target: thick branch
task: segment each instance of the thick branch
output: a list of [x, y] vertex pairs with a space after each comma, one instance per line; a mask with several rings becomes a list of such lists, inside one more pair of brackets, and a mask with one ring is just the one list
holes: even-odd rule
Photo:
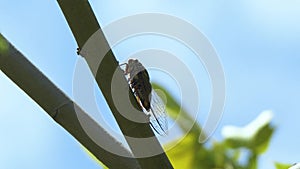
[[[148, 123], [144, 122], [145, 123], [136, 122], [125, 117], [137, 116], [136, 117], [143, 115], [142, 111], [134, 97], [133, 93], [129, 91], [129, 98], [132, 104], [138, 111], [133, 112], [128, 109], [122, 111], [124, 112], [119, 112], [113, 98], [112, 94], [116, 89], [120, 95], [128, 95], [128, 88], [124, 88], [124, 86], [128, 86], [127, 82], [112, 51], [109, 46], [101, 29], [97, 21], [87, 0], [57, 0], [65, 16], [80, 49], [84, 50], [79, 53], [84, 56], [91, 70], [94, 75], [99, 87], [103, 94], [124, 136], [134, 155], [138, 160], [140, 165], [143, 169], [162, 168], [166, 169], [169, 168], [173, 168], [156, 137], [155, 136]], [[96, 34], [95, 42], [90, 44], [95, 48], [85, 49], [87, 41], [95, 34]], [[142, 157], [145, 154], [154, 150], [161, 153], [155, 155]], [[112, 86], [113, 77], [119, 81], [113, 88]], [[101, 52], [106, 54], [100, 59]], [[142, 138], [149, 138], [153, 138], [150, 141], [146, 139]], [[86, 43], [82, 41], [86, 39]], [[125, 99], [123, 103], [127, 103]], [[128, 105], [129, 108], [132, 105]], [[96, 52], [98, 49], [99, 53]]]

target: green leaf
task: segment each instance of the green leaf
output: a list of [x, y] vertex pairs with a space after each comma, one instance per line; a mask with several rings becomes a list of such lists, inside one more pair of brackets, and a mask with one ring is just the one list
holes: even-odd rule
[[170, 149], [166, 152], [174, 168], [189, 168], [191, 169], [196, 167], [194, 167], [195, 155], [195, 137], [191, 135], [186, 135], [183, 139], [179, 139], [165, 145], [165, 149]]
[[9, 46], [8, 42], [4, 39], [4, 38], [0, 33], [0, 54], [4, 54], [8, 52]]
[[241, 151], [239, 150], [234, 150], [232, 157], [232, 160], [235, 162], [237, 162], [239, 159], [241, 155]]
[[286, 164], [275, 162], [275, 165], [276, 169], [287, 169], [292, 166], [290, 164]]
[[255, 136], [251, 141], [251, 147], [250, 147], [255, 153], [260, 154], [264, 153], [267, 149], [269, 145], [272, 135], [275, 129], [269, 124], [259, 130]]
[[226, 158], [225, 153], [225, 146], [223, 144], [216, 142], [214, 142], [213, 145], [212, 149], [212, 153], [215, 165], [216, 166], [222, 167], [224, 164], [226, 159], [224, 158]]
[[227, 126], [223, 128], [222, 133], [225, 138], [225, 141], [228, 146], [232, 148], [246, 148], [250, 149], [253, 153], [258, 154], [260, 154], [266, 151], [270, 142], [270, 140], [275, 129], [270, 123], [272, 118], [272, 112], [270, 111], [264, 111], [254, 120], [251, 123], [244, 127]]

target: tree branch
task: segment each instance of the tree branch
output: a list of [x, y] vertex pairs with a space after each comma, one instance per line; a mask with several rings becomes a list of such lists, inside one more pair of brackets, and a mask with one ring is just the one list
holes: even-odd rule
[[[131, 91], [129, 93], [128, 88], [123, 87], [128, 85], [123, 73], [119, 68], [119, 64], [109, 46], [87, 0], [57, 0], [71, 29], [80, 49], [84, 48], [90, 37], [97, 33], [94, 43], [90, 44], [95, 48], [84, 49], [80, 53], [86, 60], [91, 70], [94, 75], [99, 87], [103, 94], [124, 136], [134, 155], [143, 169], [162, 168], [166, 169], [173, 168], [162, 148], [149, 125], [146, 121], [143, 123], [130, 120], [125, 117], [131, 117], [133, 116], [141, 119], [146, 118]], [[119, 111], [113, 99], [112, 93], [116, 91], [116, 89], [120, 96], [129, 95], [129, 98], [132, 104], [138, 111], [130, 111], [129, 108], [120, 112]], [[159, 152], [159, 154], [148, 156], [142, 156], [152, 151]], [[117, 82], [116, 86], [112, 87], [113, 78], [117, 79]], [[101, 52], [105, 53], [104, 57], [99, 56]], [[127, 103], [125, 99], [123, 104]], [[143, 139], [145, 138], [152, 138], [150, 139]], [[97, 63], [95, 67], [95, 62]], [[126, 106], [130, 107], [131, 105]]]

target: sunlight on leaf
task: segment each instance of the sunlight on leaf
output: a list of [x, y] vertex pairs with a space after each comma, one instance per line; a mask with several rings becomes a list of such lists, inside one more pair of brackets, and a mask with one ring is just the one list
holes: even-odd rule
[[270, 124], [273, 114], [271, 111], [264, 111], [254, 120], [249, 124], [244, 127], [226, 126], [223, 128], [222, 133], [228, 145], [233, 148], [246, 147], [250, 149], [254, 152], [258, 154], [260, 154], [266, 151], [270, 142], [271, 137], [274, 131], [274, 127]]
[[275, 165], [276, 169], [290, 169], [288, 168], [292, 166], [290, 164], [286, 164], [275, 162]]
[[257, 131], [258, 131], [266, 125], [269, 124], [272, 118], [273, 114], [271, 111], [264, 111], [254, 120], [250, 123], [244, 127], [229, 126], [225, 126], [222, 130], [222, 134], [224, 137], [225, 138], [239, 138], [245, 140], [249, 140], [253, 138], [257, 133]]

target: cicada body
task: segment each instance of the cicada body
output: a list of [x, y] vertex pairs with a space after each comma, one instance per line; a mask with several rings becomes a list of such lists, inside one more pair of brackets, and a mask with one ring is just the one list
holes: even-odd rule
[[129, 59], [127, 64], [126, 65], [125, 69], [124, 74], [128, 76], [128, 80], [129, 84], [135, 95], [137, 99], [140, 103], [143, 108], [150, 114], [150, 124], [155, 131], [159, 134], [162, 135], [166, 135], [167, 133], [168, 127], [167, 123], [165, 105], [162, 100], [152, 88], [150, 81], [149, 75], [147, 71], [143, 65], [137, 60], [133, 59]]

